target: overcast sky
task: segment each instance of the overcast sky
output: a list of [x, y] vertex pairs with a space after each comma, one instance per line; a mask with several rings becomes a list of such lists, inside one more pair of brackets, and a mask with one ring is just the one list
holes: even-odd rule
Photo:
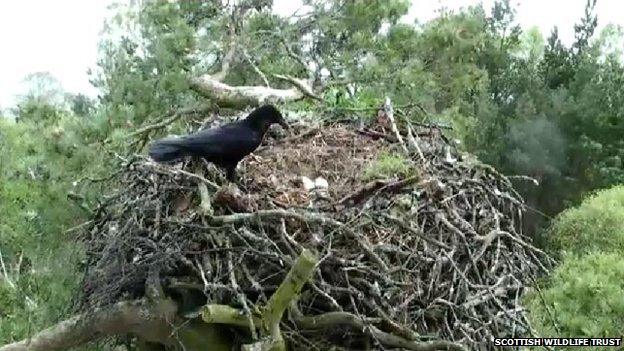
[[[97, 93], [88, 82], [87, 69], [96, 65], [98, 35], [107, 14], [106, 7], [112, 0], [0, 0], [0, 108], [10, 107], [23, 88], [22, 79], [29, 73], [40, 71], [48, 71], [59, 80], [67, 91], [76, 93], [81, 92], [93, 96]], [[582, 16], [586, 0], [515, 0], [518, 21], [525, 28], [537, 26], [546, 37], [553, 26], [558, 26], [563, 40], [569, 44], [573, 39], [573, 24]], [[414, 0], [407, 20], [417, 19], [424, 21], [435, 17], [435, 11], [443, 4], [450, 8], [458, 8], [478, 2], [468, 0]], [[624, 26], [624, 2], [617, 0], [598, 0], [597, 11], [600, 29], [610, 22]], [[298, 8], [299, 0], [274, 0], [274, 7], [280, 14], [290, 14]], [[489, 8], [494, 0], [483, 0], [484, 5]]]

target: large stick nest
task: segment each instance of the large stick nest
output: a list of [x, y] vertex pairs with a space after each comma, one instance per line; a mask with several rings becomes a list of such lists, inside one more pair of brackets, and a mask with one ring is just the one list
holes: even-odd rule
[[[508, 180], [490, 167], [459, 154], [443, 140], [439, 129], [419, 127], [414, 150], [405, 156], [412, 172], [402, 177], [364, 181], [361, 174], [383, 152], [403, 153], [392, 134], [380, 129], [364, 132], [351, 126], [337, 125], [312, 127], [301, 124], [282, 140], [267, 139], [264, 146], [238, 166], [245, 192], [226, 185], [221, 171], [193, 160], [174, 166], [158, 165], [140, 156], [126, 162], [113, 194], [107, 198], [86, 227], [88, 259], [81, 300], [82, 309], [143, 296], [148, 269], [159, 268], [165, 292], [178, 300], [183, 309], [192, 309], [209, 302], [245, 308], [266, 302], [303, 248], [313, 249], [321, 258], [320, 266], [297, 303], [299, 312], [307, 316], [333, 311], [346, 311], [361, 317], [381, 330], [409, 339], [433, 337], [457, 341], [476, 349], [492, 349], [491, 337], [531, 335], [531, 330], [519, 301], [524, 290], [543, 269], [547, 258], [520, 230], [525, 205]], [[328, 343], [354, 349], [377, 344], [365, 329], [333, 328], [321, 332], [298, 330], [287, 319], [282, 323], [287, 341], [297, 349], [328, 349]], [[197, 184], [204, 184], [211, 196], [214, 217], [203, 214]], [[305, 190], [300, 177], [327, 179], [327, 190]]]

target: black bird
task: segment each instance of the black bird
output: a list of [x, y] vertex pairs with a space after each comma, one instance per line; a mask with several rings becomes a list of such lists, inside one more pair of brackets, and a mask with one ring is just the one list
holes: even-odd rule
[[260, 144], [266, 132], [272, 124], [280, 124], [283, 128], [288, 129], [288, 127], [279, 111], [273, 105], [264, 105], [251, 112], [245, 119], [237, 121], [218, 127], [199, 131], [195, 133], [178, 138], [168, 138], [157, 140], [150, 145], [149, 154], [152, 159], [158, 162], [174, 161], [186, 156], [193, 156], [200, 157], [226, 170], [227, 178], [230, 182], [235, 182], [235, 170], [238, 163], [246, 156], [254, 151]]

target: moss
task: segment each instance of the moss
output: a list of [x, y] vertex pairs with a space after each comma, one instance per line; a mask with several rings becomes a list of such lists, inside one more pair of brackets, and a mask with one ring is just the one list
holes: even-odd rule
[[362, 176], [367, 181], [375, 179], [386, 179], [394, 177], [406, 177], [416, 173], [415, 170], [405, 157], [399, 154], [393, 154], [385, 152], [379, 155], [378, 158], [365, 169]]

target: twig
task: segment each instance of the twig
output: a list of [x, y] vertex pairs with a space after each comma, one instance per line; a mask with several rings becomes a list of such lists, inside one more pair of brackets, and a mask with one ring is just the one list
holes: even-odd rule
[[2, 272], [4, 279], [8, 284], [10, 288], [15, 289], [16, 286], [15, 285], [10, 278], [6, 269], [5, 264], [3, 258], [2, 252], [0, 250], [0, 267], [2, 268]]
[[268, 80], [266, 76], [253, 61], [249, 54], [248, 54], [247, 50], [243, 50], [243, 54], [248, 62], [256, 73], [258, 74], [264, 83], [266, 87], [270, 87], [269, 81]]
[[212, 225], [220, 225], [235, 224], [257, 219], [270, 219], [291, 218], [299, 220], [303, 222], [325, 224], [340, 228], [356, 240], [365, 251], [369, 257], [381, 267], [385, 271], [389, 270], [384, 261], [375, 253], [366, 239], [356, 232], [348, 228], [342, 223], [331, 218], [317, 213], [307, 212], [298, 212], [280, 209], [274, 210], [263, 210], [252, 213], [239, 213], [230, 215], [216, 216], [211, 218]]
[[[244, 313], [247, 318], [250, 331], [252, 338], [254, 341], [258, 339], [258, 336], [255, 329], [255, 325], [253, 317], [247, 303], [246, 298], [242, 293], [237, 282], [235, 274], [234, 266], [232, 263], [232, 256], [231, 251], [226, 251], [227, 263], [227, 268], [229, 272], [229, 279], [231, 287], [235, 291], [239, 301], [243, 308]], [[226, 237], [226, 247], [229, 248], [231, 247], [229, 237]]]
[[390, 121], [392, 129], [396, 137], [404, 152], [408, 154], [409, 152], [397, 127], [391, 102], [390, 98], [386, 97], [383, 105], [383, 109], [385, 114]]

